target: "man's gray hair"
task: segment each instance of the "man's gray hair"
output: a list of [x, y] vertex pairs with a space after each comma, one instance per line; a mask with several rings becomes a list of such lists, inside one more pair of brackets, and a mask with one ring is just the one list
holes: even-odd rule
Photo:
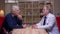
[[17, 5], [12, 5], [12, 10], [20, 9], [19, 8], [19, 6]]

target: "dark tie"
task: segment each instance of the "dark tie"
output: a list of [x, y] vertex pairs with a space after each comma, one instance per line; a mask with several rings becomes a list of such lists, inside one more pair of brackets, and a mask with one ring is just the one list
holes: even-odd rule
[[46, 23], [46, 19], [47, 17], [45, 15], [43, 25], [47, 24]]
[[[46, 19], [47, 17], [45, 15], [43, 25], [47, 24], [46, 23]], [[49, 34], [47, 29], [46, 28], [46, 32]]]

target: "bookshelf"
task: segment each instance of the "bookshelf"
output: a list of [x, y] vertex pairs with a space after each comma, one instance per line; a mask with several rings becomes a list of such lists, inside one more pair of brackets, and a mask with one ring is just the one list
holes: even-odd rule
[[[24, 23], [30, 23], [33, 24], [33, 23], [38, 23], [41, 20], [41, 17], [40, 17], [42, 12], [42, 9], [45, 3], [46, 2], [32, 1], [32, 2], [19, 2], [19, 5], [21, 10], [22, 9], [21, 11], [21, 13], [23, 17], [23, 21]], [[49, 3], [46, 3], [46, 5], [48, 5], [52, 7], [53, 5], [51, 5], [50, 1]], [[23, 9], [22, 8], [23, 8]], [[52, 8], [53, 9], [53, 8]]]

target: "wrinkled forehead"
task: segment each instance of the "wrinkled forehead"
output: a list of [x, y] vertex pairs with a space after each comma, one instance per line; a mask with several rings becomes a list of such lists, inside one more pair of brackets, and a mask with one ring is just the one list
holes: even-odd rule
[[44, 5], [43, 10], [50, 10], [50, 7], [49, 6], [45, 6]]
[[47, 9], [47, 7], [43, 7], [43, 10]]
[[12, 6], [12, 10], [19, 10], [19, 6]]

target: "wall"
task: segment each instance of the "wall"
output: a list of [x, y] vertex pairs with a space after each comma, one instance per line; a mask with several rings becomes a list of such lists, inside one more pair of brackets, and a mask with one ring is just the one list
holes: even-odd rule
[[0, 9], [3, 9], [4, 11], [4, 0], [0, 0]]
[[54, 0], [54, 14], [57, 15], [59, 14], [60, 17], [60, 0]]

